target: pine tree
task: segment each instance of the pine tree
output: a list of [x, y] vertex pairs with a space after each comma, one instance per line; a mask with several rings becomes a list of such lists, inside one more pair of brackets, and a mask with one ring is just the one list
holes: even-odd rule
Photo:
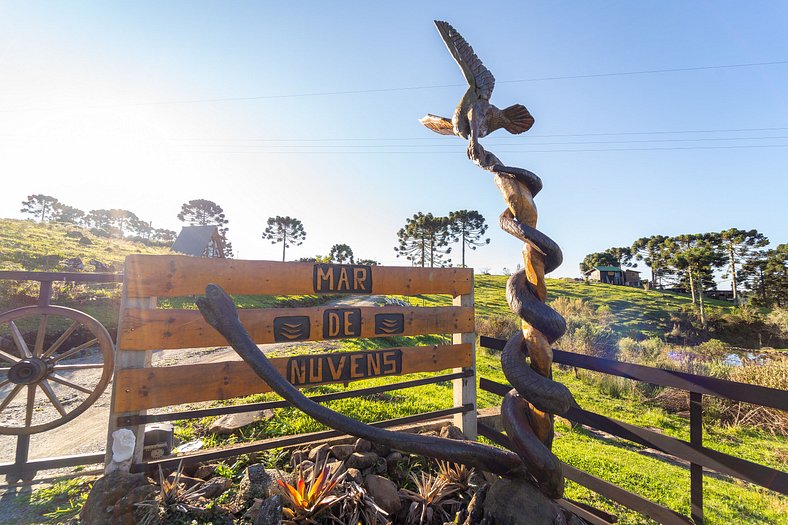
[[336, 244], [331, 247], [328, 257], [330, 261], [335, 262], [342, 264], [349, 262], [350, 264], [354, 264], [354, 257], [353, 250], [346, 244]]
[[767, 246], [769, 242], [767, 238], [762, 234], [753, 229], [748, 231], [733, 228], [720, 232], [718, 237], [721, 249], [728, 256], [727, 267], [728, 274], [723, 277], [730, 275], [734, 303], [738, 305], [739, 299], [737, 277], [737, 269], [753, 250]]
[[399, 246], [394, 248], [398, 257], [405, 257], [414, 265], [425, 267], [445, 266], [450, 264], [449, 260], [443, 258], [452, 251], [448, 244], [450, 236], [448, 227], [449, 223], [447, 217], [434, 217], [431, 213], [425, 214], [421, 212], [406, 220], [406, 225], [398, 231]]
[[461, 260], [462, 267], [466, 268], [465, 255], [465, 250], [466, 246], [472, 250], [490, 243], [490, 238], [482, 238], [488, 228], [485, 219], [478, 211], [472, 210], [458, 210], [460, 211], [450, 212], [448, 218], [448, 223], [451, 242], [460, 242], [462, 251]]
[[36, 194], [27, 196], [27, 200], [22, 202], [21, 212], [31, 214], [39, 218], [40, 222], [46, 222], [52, 215], [54, 211], [54, 206], [60, 201], [53, 197], [41, 194]]
[[267, 221], [267, 226], [262, 235], [263, 239], [271, 240], [272, 244], [282, 243], [282, 261], [285, 261], [286, 248], [301, 245], [306, 236], [306, 232], [302, 223], [299, 219], [288, 217], [276, 216], [278, 217], [270, 217]]
[[667, 270], [666, 266], [669, 255], [666, 252], [665, 242], [667, 237], [660, 235], [656, 235], [649, 237], [644, 237], [639, 239], [634, 242], [631, 248], [631, 252], [635, 259], [639, 261], [643, 261], [651, 270], [651, 287], [656, 288], [658, 284], [661, 286], [661, 279]]
[[60, 202], [56, 202], [53, 206], [53, 209], [51, 217], [51, 221], [55, 222], [79, 225], [83, 223], [85, 213], [81, 210], [64, 204]]

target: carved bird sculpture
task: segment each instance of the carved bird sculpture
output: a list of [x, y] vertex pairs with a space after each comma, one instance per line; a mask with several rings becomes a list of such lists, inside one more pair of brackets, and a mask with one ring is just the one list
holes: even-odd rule
[[435, 20], [435, 24], [450, 53], [459, 66], [469, 86], [457, 107], [451, 119], [430, 114], [420, 119], [421, 124], [442, 135], [456, 135], [469, 141], [468, 152], [469, 159], [480, 164], [480, 157], [484, 151], [477, 140], [502, 127], [513, 134], [519, 134], [529, 130], [535, 121], [524, 105], [516, 104], [502, 110], [488, 102], [494, 88], [495, 80], [492, 74], [483, 64], [463, 37], [448, 22]]

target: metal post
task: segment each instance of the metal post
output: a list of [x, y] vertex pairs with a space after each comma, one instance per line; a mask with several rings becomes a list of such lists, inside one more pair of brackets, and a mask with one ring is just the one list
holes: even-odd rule
[[[691, 462], [690, 468], [691, 500], [691, 517], [696, 525], [702, 525], [704, 521], [703, 516], [703, 466]], [[690, 443], [694, 445], [703, 446], [702, 426], [703, 422], [702, 411], [702, 402], [703, 394], [690, 391]]]

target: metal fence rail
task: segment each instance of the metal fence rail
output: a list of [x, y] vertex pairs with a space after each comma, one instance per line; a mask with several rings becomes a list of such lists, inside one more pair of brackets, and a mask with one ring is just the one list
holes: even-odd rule
[[[563, 416], [571, 421], [588, 426], [637, 443], [687, 461], [690, 465], [691, 511], [692, 523], [703, 524], [703, 467], [788, 495], [788, 473], [704, 447], [702, 443], [702, 396], [707, 395], [788, 411], [788, 392], [781, 390], [691, 374], [620, 362], [614, 360], [554, 350], [554, 363], [576, 367], [643, 382], [688, 391], [690, 398], [690, 442], [684, 441], [579, 408], [572, 408]], [[565, 464], [564, 469], [566, 477], [632, 509], [647, 515], [662, 523], [688, 523], [688, 518]], [[512, 388], [508, 385], [481, 378], [480, 389], [503, 396]], [[509, 446], [506, 437], [486, 425], [479, 433], [505, 446]], [[480, 346], [493, 349], [502, 349], [507, 341], [482, 336]]]

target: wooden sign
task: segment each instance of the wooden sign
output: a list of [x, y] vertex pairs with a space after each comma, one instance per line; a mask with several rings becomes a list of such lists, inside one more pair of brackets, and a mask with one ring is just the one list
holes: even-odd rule
[[127, 297], [173, 297], [203, 294], [208, 283], [218, 284], [229, 294], [264, 295], [342, 294], [414, 295], [423, 294], [446, 294], [457, 296], [471, 293], [473, 273], [471, 268], [423, 268], [384, 266], [347, 265], [204, 258], [174, 255], [149, 255], [135, 254], [127, 257], [124, 275]]
[[390, 375], [399, 375], [402, 371], [402, 351], [396, 348], [380, 351], [368, 351], [296, 356], [290, 358], [287, 364], [287, 378], [293, 385], [302, 386], [334, 382], [357, 380]]
[[315, 264], [313, 272], [313, 284], [315, 293], [327, 293], [336, 294], [341, 293], [364, 294], [372, 294], [372, 272], [370, 266], [354, 265]]

